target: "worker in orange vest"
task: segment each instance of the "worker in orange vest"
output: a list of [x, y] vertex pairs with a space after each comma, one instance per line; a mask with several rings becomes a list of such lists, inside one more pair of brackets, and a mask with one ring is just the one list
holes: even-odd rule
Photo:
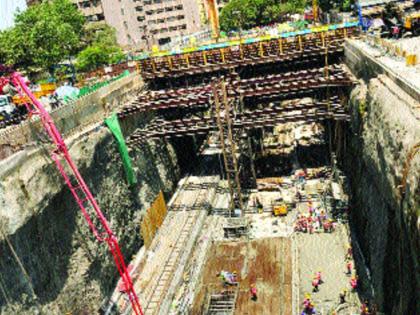
[[353, 291], [355, 291], [357, 289], [358, 283], [358, 279], [357, 275], [353, 275], [350, 281], [350, 285], [351, 285]]

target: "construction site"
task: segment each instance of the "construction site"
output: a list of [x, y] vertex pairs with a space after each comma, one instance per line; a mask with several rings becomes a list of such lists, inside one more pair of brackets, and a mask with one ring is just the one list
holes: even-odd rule
[[48, 113], [31, 93], [19, 73], [2, 69], [22, 96], [27, 97], [29, 119], [0, 131], [0, 314], [132, 314], [141, 315], [210, 314], [217, 315], [324, 314], [417, 314], [420, 309], [419, 239], [420, 179], [420, 64], [411, 61], [415, 55], [420, 56], [419, 37], [413, 37], [390, 42], [365, 34], [357, 21], [290, 33], [272, 38], [246, 40], [177, 54], [161, 54], [138, 60], [137, 71], [79, 100]]

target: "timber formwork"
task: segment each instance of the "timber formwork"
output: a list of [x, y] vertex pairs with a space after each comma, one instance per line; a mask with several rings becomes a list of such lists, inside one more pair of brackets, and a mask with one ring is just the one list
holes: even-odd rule
[[[238, 70], [243, 68], [297, 61], [301, 59], [309, 59], [327, 54], [335, 54], [343, 52], [343, 44], [346, 37], [355, 36], [357, 32], [357, 28], [342, 28], [333, 31], [329, 31], [296, 36], [288, 38], [279, 38], [234, 46], [159, 57], [152, 57], [139, 61], [140, 69], [143, 78], [148, 81], [159, 79], [171, 79], [202, 74], [208, 74], [218, 72], [228, 72], [234, 70]], [[328, 46], [328, 50], [324, 49]]]

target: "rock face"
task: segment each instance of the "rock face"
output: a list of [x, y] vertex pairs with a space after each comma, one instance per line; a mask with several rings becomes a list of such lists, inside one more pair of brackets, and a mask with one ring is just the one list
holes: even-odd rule
[[[99, 244], [94, 238], [71, 194], [49, 156], [45, 148], [28, 153], [22, 151], [1, 162], [0, 170], [0, 252], [0, 314], [35, 314], [40, 310], [45, 314], [96, 314], [99, 307], [114, 288], [119, 276], [105, 243]], [[174, 149], [168, 144], [158, 143], [152, 146], [144, 146], [141, 151], [132, 152], [133, 164], [137, 170], [138, 184], [133, 187], [128, 187], [116, 143], [110, 133], [104, 126], [79, 136], [69, 145], [71, 154], [117, 236], [127, 262], [142, 245], [139, 228], [142, 213], [154, 199], [162, 188], [167, 198], [172, 192], [179, 177], [178, 161]]]
[[[406, 195], [401, 195], [399, 187], [402, 183], [403, 172], [409, 150], [420, 141], [419, 109], [413, 107], [417, 104], [386, 76], [380, 75], [375, 79], [371, 79], [367, 85], [363, 83], [353, 90], [350, 103], [352, 114], [351, 130], [348, 135], [348, 147], [346, 157], [344, 162], [348, 171], [353, 193], [351, 215], [351, 223], [365, 260], [367, 270], [362, 264], [361, 254], [355, 253], [359, 257], [358, 272], [363, 275], [370, 271], [375, 300], [385, 314], [415, 314], [420, 308], [419, 252], [420, 253], [418, 221], [420, 206], [420, 153], [412, 159], [406, 186]], [[372, 288], [362, 283], [362, 288], [368, 296], [372, 294]]]

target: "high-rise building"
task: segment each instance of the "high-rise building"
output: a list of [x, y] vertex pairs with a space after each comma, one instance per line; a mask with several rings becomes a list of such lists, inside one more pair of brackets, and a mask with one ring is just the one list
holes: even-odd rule
[[103, 5], [101, 0], [71, 0], [77, 7], [86, 18], [88, 22], [96, 22], [105, 20]]
[[[86, 18], [88, 22], [92, 23], [105, 22], [116, 29], [118, 43], [125, 47], [132, 47], [144, 49], [150, 49], [154, 45], [162, 45], [170, 42], [176, 38], [185, 35], [197, 32], [203, 29], [203, 22], [199, 11], [202, 10], [203, 0], [71, 0]], [[38, 2], [40, 0], [27, 0], [28, 5]]]
[[168, 43], [176, 37], [196, 32], [202, 29], [202, 23], [200, 17], [200, 0], [72, 0], [86, 17], [89, 22], [93, 22], [104, 21], [115, 28], [117, 32], [117, 40], [121, 45], [149, 49], [154, 45], [160, 45]]
[[193, 33], [198, 31], [203, 27], [200, 18], [200, 11], [199, 2], [196, 0], [140, 0], [137, 8], [138, 14], [137, 20], [143, 22], [139, 26], [148, 44], [157, 44], [161, 45], [169, 42], [175, 38], [175, 37]]

